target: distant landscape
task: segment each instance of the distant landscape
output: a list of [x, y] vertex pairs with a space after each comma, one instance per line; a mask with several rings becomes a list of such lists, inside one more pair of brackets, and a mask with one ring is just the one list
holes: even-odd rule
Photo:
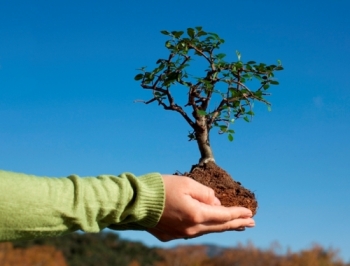
[[337, 255], [337, 250], [326, 249], [316, 244], [311, 248], [297, 252], [288, 251], [281, 254], [278, 250], [278, 244], [267, 250], [258, 249], [251, 243], [244, 245], [240, 245], [230, 248], [224, 248], [213, 245], [189, 245], [179, 246], [168, 249], [148, 247], [140, 242], [134, 242], [122, 239], [116, 234], [109, 233], [93, 234], [80, 234], [76, 233], [57, 238], [36, 240], [23, 242], [12, 242], [0, 243], [0, 265], [5, 266], [21, 265], [32, 266], [36, 265], [47, 266], [105, 266], [109, 265], [128, 266], [212, 266], [220, 265], [221, 266], [268, 266], [350, 266], [350, 262], [344, 262]]

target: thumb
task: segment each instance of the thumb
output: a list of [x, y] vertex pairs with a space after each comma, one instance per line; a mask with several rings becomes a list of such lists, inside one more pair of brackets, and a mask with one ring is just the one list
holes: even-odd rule
[[200, 202], [205, 204], [212, 205], [220, 206], [221, 204], [220, 200], [215, 196], [215, 194], [214, 190], [198, 182], [193, 180], [193, 185], [191, 185], [190, 189], [188, 194], [194, 199], [198, 200]]

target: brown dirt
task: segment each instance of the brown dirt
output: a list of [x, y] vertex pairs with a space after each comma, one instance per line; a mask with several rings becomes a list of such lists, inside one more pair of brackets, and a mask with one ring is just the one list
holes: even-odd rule
[[220, 200], [222, 205], [227, 207], [234, 206], [242, 206], [250, 209], [253, 213], [254, 216], [257, 211], [258, 205], [257, 201], [253, 192], [243, 187], [240, 182], [234, 181], [228, 173], [218, 166], [213, 162], [209, 162], [200, 166], [197, 165], [193, 166], [191, 172], [183, 174], [205, 185], [214, 189], [216, 196]]

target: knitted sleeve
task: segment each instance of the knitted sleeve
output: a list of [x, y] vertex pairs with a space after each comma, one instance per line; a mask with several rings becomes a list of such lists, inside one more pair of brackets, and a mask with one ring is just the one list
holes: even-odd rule
[[137, 177], [130, 173], [124, 173], [118, 176], [108, 175], [103, 175], [96, 177], [80, 177], [73, 175], [63, 178], [40, 177], [0, 170], [0, 241], [4, 241], [57, 236], [77, 230], [88, 232], [98, 232], [107, 227], [123, 230], [130, 229], [143, 230], [154, 226], [158, 223], [164, 207], [165, 195], [161, 174], [153, 173]]

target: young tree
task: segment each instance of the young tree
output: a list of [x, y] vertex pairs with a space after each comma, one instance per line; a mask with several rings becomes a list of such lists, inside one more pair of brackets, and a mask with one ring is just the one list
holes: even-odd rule
[[[187, 36], [183, 37], [184, 31], [160, 31], [171, 38], [164, 43], [169, 52], [168, 59], [157, 59], [157, 67], [151, 71], [147, 71], [145, 67], [140, 69], [142, 73], [135, 76], [135, 80], [141, 80], [142, 88], [152, 91], [153, 97], [144, 103], [156, 102], [166, 110], [178, 112], [190, 126], [192, 130], [188, 136], [197, 142], [201, 157], [199, 161], [200, 165], [209, 161], [215, 161], [210, 144], [209, 133], [213, 127], [219, 128], [219, 134], [228, 133], [228, 139], [232, 142], [234, 130], [229, 128], [230, 124], [240, 117], [249, 122], [253, 116], [252, 103], [256, 100], [264, 103], [270, 107], [270, 103], [265, 99], [270, 85], [277, 85], [278, 81], [274, 80], [274, 71], [284, 69], [279, 61], [277, 65], [268, 65], [251, 61], [242, 63], [240, 52], [236, 52], [239, 60], [235, 62], [225, 62], [225, 54], [216, 52], [224, 42], [216, 33], [208, 33], [202, 30], [203, 27], [187, 28]], [[203, 72], [203, 76], [197, 77], [188, 72], [191, 61], [199, 57], [206, 62], [207, 67]], [[177, 103], [171, 92], [171, 88], [178, 84], [187, 88], [187, 102], [182, 106]], [[246, 85], [247, 81], [254, 79], [259, 80], [258, 86], [253, 90]], [[215, 95], [220, 97], [219, 103], [211, 108], [210, 102]]]
[[[189, 139], [197, 142], [200, 153], [199, 163], [193, 167], [189, 176], [200, 182], [213, 188], [224, 206], [240, 206], [249, 207], [255, 214], [257, 206], [254, 194], [240, 186], [240, 182], [234, 182], [228, 174], [216, 165], [212, 149], [210, 145], [210, 132], [214, 127], [218, 128], [220, 134], [227, 134], [229, 142], [233, 140], [234, 130], [229, 127], [235, 120], [242, 118], [248, 122], [254, 117], [253, 106], [254, 101], [262, 102], [270, 108], [270, 103], [266, 100], [267, 92], [271, 85], [278, 85], [278, 81], [274, 77], [275, 72], [283, 69], [280, 61], [275, 65], [269, 65], [253, 61], [243, 62], [240, 53], [236, 52], [238, 60], [234, 62], [225, 61], [226, 54], [217, 52], [224, 40], [215, 33], [205, 32], [201, 27], [187, 28], [187, 35], [182, 31], [160, 31], [169, 38], [165, 44], [169, 52], [168, 58], [156, 60], [157, 67], [152, 70], [147, 70], [145, 66], [140, 69], [140, 73], [135, 76], [135, 80], [140, 81], [142, 88], [152, 92], [152, 97], [143, 103], [148, 104], [155, 102], [166, 110], [174, 111], [180, 114], [190, 126]], [[185, 101], [181, 105], [172, 89], [177, 85], [186, 88]], [[204, 63], [204, 68], [199, 76], [195, 75], [193, 71], [197, 70], [200, 62]], [[251, 88], [246, 84], [250, 81], [255, 89]], [[224, 183], [226, 188], [222, 189]]]

